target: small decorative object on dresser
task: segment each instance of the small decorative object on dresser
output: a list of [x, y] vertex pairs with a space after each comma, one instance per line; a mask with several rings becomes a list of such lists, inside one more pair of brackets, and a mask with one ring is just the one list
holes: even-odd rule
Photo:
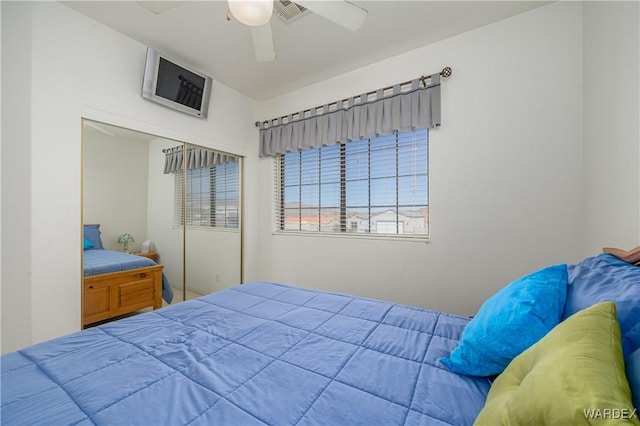
[[130, 234], [128, 233], [124, 233], [119, 236], [118, 241], [119, 243], [123, 243], [124, 245], [123, 250], [125, 253], [129, 253], [129, 249], [128, 244], [135, 241], [134, 237]]

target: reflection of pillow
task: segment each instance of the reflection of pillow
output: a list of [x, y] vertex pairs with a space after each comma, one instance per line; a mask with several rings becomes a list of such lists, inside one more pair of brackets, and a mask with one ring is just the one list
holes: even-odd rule
[[84, 239], [83, 246], [84, 250], [90, 249], [94, 247], [94, 244], [93, 244], [88, 240], [85, 238]]
[[84, 238], [88, 240], [96, 249], [104, 249], [101, 240], [101, 236], [100, 238], [101, 233], [99, 229], [99, 225], [84, 225]]
[[512, 282], [486, 301], [475, 316], [464, 329], [458, 345], [448, 357], [439, 360], [453, 372], [476, 376], [489, 376], [501, 373], [513, 358], [535, 343], [559, 322], [566, 298], [567, 274], [566, 264], [546, 268]]
[[616, 317], [616, 306], [611, 302], [603, 302], [580, 312], [561, 323], [536, 344], [513, 360], [507, 368], [493, 383], [483, 409], [475, 420], [477, 425], [515, 424], [550, 425], [595, 424], [601, 425], [613, 424], [639, 424], [636, 420], [627, 420], [634, 414], [622, 356], [620, 330]]
[[577, 312], [601, 301], [612, 301], [616, 304], [619, 322], [622, 334], [622, 345], [625, 359], [633, 352], [640, 347], [640, 267], [629, 264], [609, 254], [602, 254], [598, 256], [585, 259], [579, 263], [568, 267], [569, 277], [569, 284], [567, 288], [567, 299], [563, 319], [568, 317]]
[[626, 359], [626, 370], [627, 376], [631, 389], [632, 397], [634, 404], [634, 406], [640, 410], [640, 349], [638, 349]]

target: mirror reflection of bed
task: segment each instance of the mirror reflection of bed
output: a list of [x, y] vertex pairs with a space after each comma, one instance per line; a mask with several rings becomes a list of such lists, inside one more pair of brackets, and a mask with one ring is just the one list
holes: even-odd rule
[[[162, 265], [163, 280], [173, 294], [172, 298], [167, 297], [167, 288], [161, 306], [191, 299], [241, 283], [239, 187], [241, 162], [239, 157], [161, 137], [85, 119], [83, 123], [83, 224], [99, 224], [99, 234], [104, 250], [124, 255], [125, 239], [133, 239], [126, 243], [130, 258]], [[83, 285], [83, 310], [103, 310], [109, 308], [105, 305], [118, 305], [126, 290], [99, 290], [103, 296], [87, 297], [87, 276]], [[207, 158], [216, 158], [214, 162], [200, 161], [197, 167], [185, 167], [168, 171], [167, 165], [171, 155], [186, 149], [187, 154], [182, 157], [193, 166], [192, 152]], [[136, 301], [138, 308], [125, 315], [151, 310], [154, 304], [149, 300]], [[137, 288], [132, 280], [127, 283], [129, 293], [140, 294], [139, 298], [144, 299], [145, 287]], [[94, 316], [90, 319], [83, 313], [83, 326], [96, 324]], [[110, 316], [99, 321], [113, 320]], [[97, 306], [88, 307], [87, 302]], [[187, 227], [183, 226], [186, 217]]]

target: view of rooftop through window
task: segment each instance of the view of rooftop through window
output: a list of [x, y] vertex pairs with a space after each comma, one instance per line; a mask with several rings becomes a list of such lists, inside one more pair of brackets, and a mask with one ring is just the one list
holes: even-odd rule
[[280, 156], [277, 166], [279, 197], [277, 201], [278, 229], [285, 231], [338, 232], [368, 234], [387, 234], [424, 237], [428, 237], [428, 130], [418, 130], [411, 132], [288, 153]]

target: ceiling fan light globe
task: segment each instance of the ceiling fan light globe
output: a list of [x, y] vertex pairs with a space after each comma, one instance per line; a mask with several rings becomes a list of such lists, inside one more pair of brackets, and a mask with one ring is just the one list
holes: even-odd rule
[[242, 23], [251, 26], [260, 26], [266, 24], [271, 18], [273, 11], [273, 0], [228, 0], [230, 10], [233, 16]]

